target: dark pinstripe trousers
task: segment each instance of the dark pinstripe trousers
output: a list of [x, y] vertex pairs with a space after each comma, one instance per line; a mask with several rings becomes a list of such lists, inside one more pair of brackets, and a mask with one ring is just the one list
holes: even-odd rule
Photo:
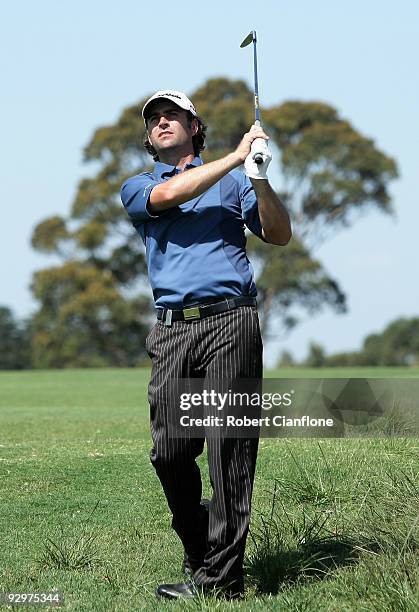
[[189, 557], [197, 569], [193, 578], [198, 585], [218, 586], [243, 579], [243, 559], [249, 524], [252, 492], [259, 439], [207, 437], [208, 465], [213, 494], [210, 506], [208, 528], [205, 522], [200, 505], [202, 487], [200, 471], [195, 460], [203, 451], [205, 438], [176, 438], [169, 436], [167, 431], [168, 413], [172, 405], [170, 399], [170, 379], [187, 378], [200, 378], [214, 380], [258, 379], [262, 377], [262, 347], [257, 308], [245, 306], [197, 320], [173, 322], [170, 327], [158, 320], [146, 340], [147, 351], [152, 360], [152, 371], [148, 394], [153, 444], [150, 457], [164, 490], [173, 517], [172, 525], [180, 538]]

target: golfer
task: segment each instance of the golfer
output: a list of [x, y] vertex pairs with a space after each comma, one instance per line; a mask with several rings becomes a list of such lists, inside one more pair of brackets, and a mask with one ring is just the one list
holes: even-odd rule
[[[291, 238], [289, 215], [268, 182], [266, 171], [272, 157], [267, 146], [268, 137], [261, 127], [252, 126], [234, 151], [215, 161], [203, 164], [200, 153], [204, 148], [206, 127], [186, 94], [172, 90], [163, 90], [155, 93], [144, 105], [142, 113], [146, 128], [145, 147], [155, 162], [154, 169], [128, 179], [122, 186], [121, 199], [134, 226], [145, 244], [149, 278], [155, 301], [157, 321], [146, 340], [146, 349], [152, 360], [152, 371], [148, 394], [153, 445], [150, 458], [160, 480], [173, 517], [172, 524], [184, 547], [184, 581], [177, 584], [161, 584], [156, 591], [157, 596], [171, 599], [195, 597], [214, 590], [228, 597], [240, 597], [244, 592], [243, 561], [250, 516], [251, 499], [259, 439], [207, 437], [208, 467], [213, 494], [211, 501], [201, 500], [202, 484], [196, 457], [203, 452], [205, 438], [171, 437], [168, 431], [169, 412], [173, 407], [170, 389], [170, 380], [197, 378], [216, 380], [258, 379], [262, 378], [262, 346], [256, 302], [257, 293], [251, 265], [246, 256], [245, 226], [263, 241], [285, 246]], [[253, 159], [257, 153], [263, 158], [259, 164]], [[245, 172], [238, 169], [243, 163]]]

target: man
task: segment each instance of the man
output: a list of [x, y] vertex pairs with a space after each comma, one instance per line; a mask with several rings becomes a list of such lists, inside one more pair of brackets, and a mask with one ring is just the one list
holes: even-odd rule
[[[154, 93], [141, 110], [147, 133], [145, 146], [156, 162], [154, 170], [129, 178], [121, 188], [121, 199], [135, 227], [145, 244], [150, 284], [153, 290], [158, 320], [147, 338], [146, 347], [153, 364], [148, 396], [149, 400], [153, 446], [150, 456], [164, 490], [173, 517], [172, 525], [182, 541], [185, 552], [184, 569], [188, 569], [192, 579], [178, 584], [161, 584], [156, 591], [157, 596], [174, 599], [194, 597], [215, 588], [231, 598], [243, 594], [243, 560], [250, 515], [250, 507], [258, 443], [258, 439], [237, 439], [207, 436], [208, 464], [213, 494], [211, 502], [201, 501], [202, 487], [200, 472], [195, 460], [203, 450], [205, 438], [175, 437], [169, 435], [168, 426], [173, 408], [170, 392], [170, 380], [197, 378], [216, 380], [258, 379], [262, 378], [262, 347], [256, 303], [256, 290], [251, 265], [246, 256], [244, 225], [263, 240], [278, 245], [286, 245], [292, 236], [289, 215], [269, 184], [266, 173], [271, 157], [267, 144], [268, 137], [261, 127], [252, 126], [234, 151], [215, 161], [204, 164], [198, 153], [204, 148], [205, 128], [192, 103], [183, 92], [165, 90]], [[263, 163], [257, 164], [254, 158], [259, 152]], [[244, 163], [246, 174], [236, 169]]]

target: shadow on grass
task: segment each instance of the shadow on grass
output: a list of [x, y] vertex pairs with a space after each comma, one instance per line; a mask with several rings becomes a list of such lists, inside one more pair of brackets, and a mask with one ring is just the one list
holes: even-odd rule
[[[349, 533], [342, 527], [337, 508], [337, 500], [341, 498], [339, 486], [329, 477], [330, 482], [324, 482], [321, 474], [310, 474], [291, 453], [292, 458], [298, 470], [298, 474], [292, 487], [276, 480], [269, 516], [261, 514], [248, 534], [254, 545], [246, 560], [246, 573], [258, 592], [264, 594], [275, 594], [293, 585], [315, 580], [321, 580], [339, 568], [352, 566], [358, 563], [361, 552], [378, 553], [380, 543], [372, 536]], [[283, 495], [278, 495], [278, 485], [285, 488], [299, 504], [303, 501], [308, 505], [294, 512], [283, 502]], [[332, 472], [324, 456], [327, 475]]]
[[379, 550], [376, 542], [363, 542], [347, 537], [333, 537], [316, 538], [308, 542], [303, 542], [293, 549], [283, 547], [277, 539], [259, 539], [252, 536], [256, 550], [247, 558], [246, 569], [247, 575], [259, 593], [276, 595], [284, 588], [288, 588], [294, 584], [324, 579], [332, 572], [341, 567], [347, 567], [357, 563], [361, 551], [367, 550], [373, 552]]

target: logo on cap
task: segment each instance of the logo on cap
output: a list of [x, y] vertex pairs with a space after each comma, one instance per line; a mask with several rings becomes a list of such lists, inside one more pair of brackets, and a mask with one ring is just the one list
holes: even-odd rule
[[157, 92], [147, 100], [142, 110], [142, 116], [146, 124], [146, 115], [147, 109], [151, 102], [161, 98], [166, 99], [173, 100], [175, 104], [181, 108], [190, 112], [195, 116], [197, 116], [196, 110], [194, 106], [187, 96], [182, 92], [174, 90], [162, 90]]

